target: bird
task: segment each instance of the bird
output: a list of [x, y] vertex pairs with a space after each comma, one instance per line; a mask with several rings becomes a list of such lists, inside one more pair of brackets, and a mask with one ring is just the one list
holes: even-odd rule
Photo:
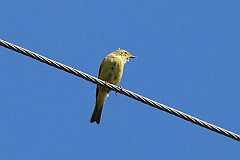
[[[108, 83], [115, 84], [113, 85], [118, 85], [121, 80], [124, 68], [124, 65], [132, 58], [136, 58], [136, 56], [134, 56], [129, 52], [125, 50], [119, 48], [119, 49], [111, 53], [105, 57], [100, 66], [99, 72], [98, 74], [98, 78]], [[95, 123], [100, 124], [100, 122], [104, 105], [106, 98], [111, 90], [107, 88], [97, 85], [96, 92], [96, 101], [94, 110], [91, 117], [90, 122], [92, 123], [97, 122]]]

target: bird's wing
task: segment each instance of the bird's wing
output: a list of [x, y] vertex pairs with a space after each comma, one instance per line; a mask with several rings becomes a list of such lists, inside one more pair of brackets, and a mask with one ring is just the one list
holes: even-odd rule
[[[101, 71], [103, 63], [106, 58], [104, 58], [100, 66], [98, 74], [98, 78], [100, 78]], [[98, 97], [99, 88], [97, 84], [96, 95], [96, 101], [97, 99], [97, 95]]]

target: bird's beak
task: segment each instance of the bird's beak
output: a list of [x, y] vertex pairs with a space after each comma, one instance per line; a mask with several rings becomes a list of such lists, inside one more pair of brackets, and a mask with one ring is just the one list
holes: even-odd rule
[[130, 58], [138, 58], [135, 56], [131, 55]]

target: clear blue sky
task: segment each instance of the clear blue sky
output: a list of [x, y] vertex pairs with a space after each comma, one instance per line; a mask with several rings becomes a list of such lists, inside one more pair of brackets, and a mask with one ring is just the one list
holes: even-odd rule
[[[205, 0], [197, 1], [185, 0], [181, 1], [177, 0], [121, 1], [101, 1], [97, 0], [77, 1], [22, 1], [10, 0], [1, 2], [0, 29], [0, 38], [97, 77], [100, 63], [107, 54], [119, 48], [126, 49], [139, 58], [133, 60], [126, 64], [124, 73], [120, 86], [216, 125], [240, 134], [240, 44], [240, 0]], [[111, 93], [106, 102], [100, 126], [89, 122], [95, 103], [95, 85], [82, 79], [39, 62], [10, 50], [0, 47], [0, 160], [33, 160], [51, 159], [64, 160], [69, 159], [73, 160], [86, 159], [90, 160], [103, 159], [153, 159], [178, 159], [182, 160], [215, 159], [222, 160], [239, 158], [240, 143], [224, 136], [198, 126], [119, 94]]]

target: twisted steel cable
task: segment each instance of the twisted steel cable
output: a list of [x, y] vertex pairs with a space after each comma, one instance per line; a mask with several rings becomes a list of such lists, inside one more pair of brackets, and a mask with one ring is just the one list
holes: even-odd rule
[[75, 75], [91, 82], [105, 87], [125, 95], [134, 99], [141, 102], [171, 114], [186, 120], [200, 126], [213, 131], [231, 138], [235, 140], [240, 141], [240, 135], [237, 134], [219, 127], [194, 117], [182, 112], [167, 106], [159, 103], [147, 98], [135, 93], [115, 85], [108, 83], [105, 82], [99, 79], [85, 73], [78, 70], [65, 65], [50, 59], [33, 52], [10, 43], [0, 39], [0, 45], [7, 48], [15, 51], [30, 57], [47, 64], [67, 72]]

